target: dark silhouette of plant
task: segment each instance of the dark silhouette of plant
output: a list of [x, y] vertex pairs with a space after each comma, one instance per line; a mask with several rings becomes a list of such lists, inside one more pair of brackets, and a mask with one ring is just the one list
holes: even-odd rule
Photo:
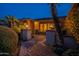
[[57, 31], [59, 38], [61, 44], [59, 45], [63, 45], [63, 35], [61, 29], [60, 22], [57, 16], [56, 4], [51, 3], [53, 4], [51, 4], [51, 9], [52, 15], [55, 25], [55, 27]]

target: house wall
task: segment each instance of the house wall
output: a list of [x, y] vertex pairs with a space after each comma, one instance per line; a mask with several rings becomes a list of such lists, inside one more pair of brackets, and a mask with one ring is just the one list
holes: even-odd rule
[[[39, 30], [41, 32], [46, 32], [46, 30], [55, 30], [55, 28], [54, 21], [51, 19], [46, 19], [48, 18], [44, 19], [38, 19], [40, 20], [36, 19], [38, 20], [26, 19], [19, 20], [19, 22], [20, 26], [25, 28], [25, 29], [29, 28], [27, 29], [35, 30]], [[60, 19], [62, 19], [61, 17]], [[63, 19], [64, 19], [64, 18], [63, 17]], [[12, 26], [13, 26], [13, 25], [12, 24]]]
[[52, 20], [37, 20], [39, 21], [34, 21], [35, 25], [34, 23], [34, 29], [37, 30], [42, 31], [40, 32], [45, 32], [47, 30], [51, 30], [51, 28], [54, 28], [54, 24]]

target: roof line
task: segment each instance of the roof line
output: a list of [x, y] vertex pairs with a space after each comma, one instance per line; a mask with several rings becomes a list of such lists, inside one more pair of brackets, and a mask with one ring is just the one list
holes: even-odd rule
[[[35, 20], [43, 20], [46, 19], [44, 20], [49, 19], [54, 19], [51, 17], [47, 18], [42, 18], [32, 19]], [[60, 18], [64, 18], [68, 16], [59, 16], [61, 17], [57, 17]]]

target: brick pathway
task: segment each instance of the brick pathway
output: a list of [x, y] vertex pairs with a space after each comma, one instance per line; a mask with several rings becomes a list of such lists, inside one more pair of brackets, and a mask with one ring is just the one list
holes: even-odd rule
[[53, 53], [51, 49], [51, 47], [47, 46], [42, 42], [44, 41], [40, 41], [34, 42], [36, 41], [32, 39], [32, 40], [25, 42], [20, 43], [22, 44], [21, 47], [20, 54], [18, 55], [23, 56], [50, 56], [57, 55]]

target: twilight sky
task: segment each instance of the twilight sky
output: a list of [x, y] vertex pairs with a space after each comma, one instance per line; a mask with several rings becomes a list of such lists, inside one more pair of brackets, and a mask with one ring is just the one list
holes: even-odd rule
[[[51, 15], [51, 11], [49, 5], [50, 4], [45, 3], [41, 4], [43, 3], [0, 3], [0, 17], [3, 17], [9, 15], [15, 16], [17, 18], [30, 18], [34, 19], [39, 18], [52, 17]], [[71, 8], [71, 4], [61, 4], [57, 6], [57, 12], [58, 16], [66, 16], [70, 10]]]

